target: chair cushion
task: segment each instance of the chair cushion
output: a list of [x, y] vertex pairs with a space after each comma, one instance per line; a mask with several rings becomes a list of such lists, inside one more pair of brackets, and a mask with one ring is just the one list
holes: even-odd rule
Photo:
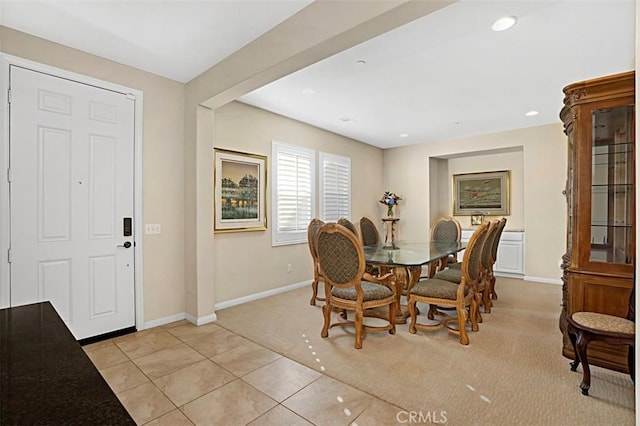
[[417, 296], [445, 299], [456, 300], [458, 288], [458, 284], [445, 280], [434, 278], [419, 281], [415, 284], [410, 293]]
[[635, 334], [635, 323], [627, 319], [615, 316], [592, 312], [577, 312], [572, 315], [572, 319], [578, 324], [586, 328], [594, 330], [599, 330], [607, 332], [630, 334]]
[[[372, 283], [365, 281], [360, 281], [364, 296], [364, 301], [378, 300], [393, 296], [393, 291], [384, 285]], [[333, 287], [331, 293], [333, 297], [347, 300], [356, 301], [357, 295], [356, 288], [354, 287], [341, 288], [337, 287]]]
[[455, 262], [457, 263], [452, 263], [448, 264], [448, 266], [450, 269], [457, 270], [461, 270], [462, 262]]
[[452, 282], [458, 284], [461, 282], [462, 275], [461, 270], [448, 268], [435, 274], [434, 277], [435, 278]]

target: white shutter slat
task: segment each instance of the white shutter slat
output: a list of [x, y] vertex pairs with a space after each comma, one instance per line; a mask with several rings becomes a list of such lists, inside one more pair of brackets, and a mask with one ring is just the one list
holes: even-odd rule
[[320, 168], [321, 172], [320, 183], [322, 188], [321, 193], [321, 209], [323, 221], [336, 221], [342, 217], [350, 218], [350, 201], [351, 197], [350, 190], [350, 159], [347, 157], [343, 157], [324, 153], [320, 153]]
[[272, 146], [272, 155], [274, 167], [273, 175], [274, 179], [272, 191], [274, 224], [273, 229], [273, 245], [292, 243], [306, 242], [306, 232], [308, 224], [312, 218], [314, 207], [313, 203], [314, 197], [314, 173], [315, 151], [295, 146], [282, 144], [274, 142]]

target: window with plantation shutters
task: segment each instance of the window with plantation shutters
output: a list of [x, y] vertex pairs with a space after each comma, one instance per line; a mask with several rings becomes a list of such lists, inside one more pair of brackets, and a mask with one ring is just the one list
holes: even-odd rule
[[326, 222], [335, 222], [340, 218], [346, 218], [350, 219], [350, 202], [351, 198], [350, 191], [350, 158], [324, 153], [320, 153], [319, 157], [320, 171], [320, 206], [321, 218]]
[[276, 142], [272, 143], [272, 165], [273, 169], [272, 198], [273, 223], [272, 230], [272, 245], [280, 245], [307, 242], [307, 227], [315, 213], [315, 151], [305, 148]]

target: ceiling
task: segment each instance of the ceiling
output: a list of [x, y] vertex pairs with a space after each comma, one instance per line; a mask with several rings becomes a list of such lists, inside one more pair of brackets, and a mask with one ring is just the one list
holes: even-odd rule
[[[440, 141], [474, 135], [559, 122], [558, 113], [562, 104], [562, 88], [572, 82], [635, 69], [635, 0], [496, 1], [484, 0], [462, 0], [440, 10], [289, 75], [239, 98], [243, 102], [382, 148]], [[51, 1], [0, 1], [0, 24], [182, 82], [189, 81], [309, 4], [309, 0], [283, 1], [93, 1], [89, 2]], [[514, 28], [500, 32], [491, 31], [491, 25], [498, 18], [507, 15], [517, 16]], [[525, 116], [531, 110], [539, 111], [537, 116]]]

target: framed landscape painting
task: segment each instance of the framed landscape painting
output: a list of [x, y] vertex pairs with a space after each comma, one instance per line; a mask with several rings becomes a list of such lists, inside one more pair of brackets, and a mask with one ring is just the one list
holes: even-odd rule
[[454, 202], [453, 215], [509, 215], [509, 171], [496, 171], [490, 172], [461, 174], [453, 175], [453, 192]]
[[214, 153], [214, 233], [265, 230], [267, 226], [266, 215], [266, 156], [219, 149], [215, 148]]

